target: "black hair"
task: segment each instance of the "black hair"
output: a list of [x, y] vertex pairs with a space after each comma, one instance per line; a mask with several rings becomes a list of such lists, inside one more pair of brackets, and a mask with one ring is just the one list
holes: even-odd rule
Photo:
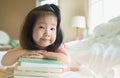
[[53, 4], [46, 4], [35, 8], [30, 11], [26, 17], [25, 22], [24, 22], [22, 30], [20, 36], [20, 44], [23, 49], [32, 50], [41, 50], [40, 46], [35, 43], [33, 39], [33, 29], [35, 25], [35, 23], [38, 18], [39, 17], [43, 15], [44, 14], [50, 15], [48, 14], [54, 15], [57, 19], [57, 27], [56, 36], [57, 34], [55, 42], [51, 45], [46, 47], [46, 50], [51, 51], [55, 51], [61, 44], [63, 40], [63, 36], [62, 31], [60, 27], [61, 18], [60, 11], [58, 7], [59, 6], [57, 6]]

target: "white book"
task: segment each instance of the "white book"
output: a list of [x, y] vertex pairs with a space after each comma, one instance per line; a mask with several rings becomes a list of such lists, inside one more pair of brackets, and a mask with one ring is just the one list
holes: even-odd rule
[[62, 78], [60, 77], [42, 77], [38, 76], [40, 77], [34, 76], [14, 76], [14, 78]]
[[48, 78], [46, 77], [41, 77], [29, 76], [14, 76], [14, 78]]
[[30, 71], [25, 71], [15, 70], [14, 73], [14, 75], [23, 76], [41, 76], [54, 77], [60, 77], [60, 75], [64, 74], [62, 73], [51, 73], [47, 72], [49, 73], [45, 72], [47, 73], [42, 72], [38, 72]]
[[44, 67], [25, 67], [17, 66], [16, 70], [27, 71], [31, 71], [44, 72], [53, 72], [62, 73], [66, 70], [63, 68], [56, 68]]
[[45, 67], [58, 68], [65, 68], [69, 67], [65, 64], [45, 64], [41, 63], [43, 64], [38, 63], [34, 63], [26, 62], [21, 62], [20, 65], [22, 67]]

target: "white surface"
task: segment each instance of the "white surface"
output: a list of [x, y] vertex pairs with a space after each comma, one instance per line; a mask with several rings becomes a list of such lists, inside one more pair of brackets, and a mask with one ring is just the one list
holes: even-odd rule
[[91, 76], [86, 76], [88, 75], [84, 76], [86, 75], [83, 76], [82, 74], [81, 76], [79, 72], [75, 72], [69, 71], [71, 72], [67, 72], [60, 78], [95, 78]]

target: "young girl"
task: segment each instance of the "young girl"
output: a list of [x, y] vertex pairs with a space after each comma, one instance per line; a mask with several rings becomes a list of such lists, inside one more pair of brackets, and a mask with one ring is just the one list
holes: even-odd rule
[[[31, 10], [26, 17], [21, 33], [20, 40], [20, 46], [19, 46], [16, 48], [8, 51], [4, 56], [2, 60], [2, 64], [5, 65], [5, 66], [15, 64], [13, 63], [17, 62], [18, 58], [22, 56], [23, 57], [36, 57], [41, 59], [42, 58], [53, 59], [57, 59], [55, 60], [61, 61], [69, 65], [70, 65], [70, 60], [69, 55], [66, 50], [64, 44], [62, 43], [63, 39], [62, 30], [61, 32], [60, 24], [61, 20], [60, 11], [58, 7], [56, 5], [52, 4], [45, 4], [45, 5], [37, 7]], [[29, 56], [31, 55], [36, 55], [34, 56]]]

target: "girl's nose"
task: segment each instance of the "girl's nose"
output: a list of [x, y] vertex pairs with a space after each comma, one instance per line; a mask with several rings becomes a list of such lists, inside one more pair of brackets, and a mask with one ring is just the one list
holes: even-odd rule
[[46, 35], [44, 36], [50, 36], [50, 30], [48, 29], [46, 29], [44, 34]]

